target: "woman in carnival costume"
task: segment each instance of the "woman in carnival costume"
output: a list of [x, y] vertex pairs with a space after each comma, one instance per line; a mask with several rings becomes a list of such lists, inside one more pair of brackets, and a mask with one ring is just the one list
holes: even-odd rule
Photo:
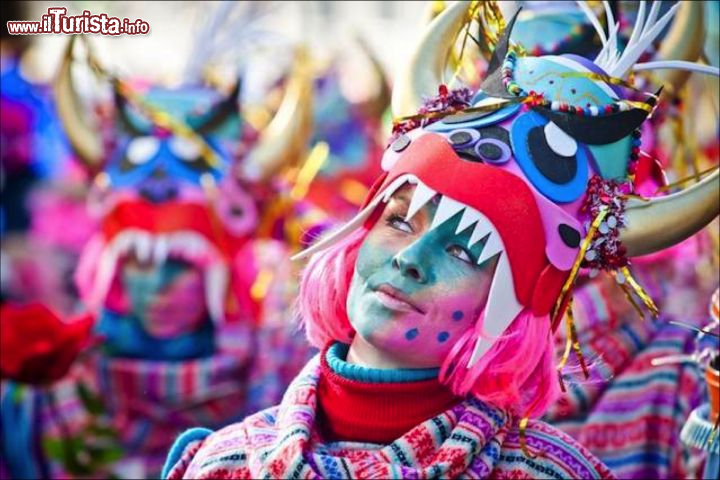
[[[219, 426], [277, 402], [286, 386], [308, 358], [307, 344], [289, 323], [265, 325], [263, 299], [250, 294], [262, 266], [253, 236], [262, 210], [261, 200], [248, 192], [250, 186], [258, 190], [281, 169], [301, 158], [310, 130], [312, 85], [304, 57], [296, 55], [277, 114], [260, 133], [253, 132], [243, 120], [239, 105], [240, 82], [224, 93], [196, 83], [173, 89], [135, 83], [107, 74], [91, 55], [90, 67], [110, 77], [116, 107], [103, 124], [104, 135], [92, 128], [86, 114], [79, 110], [71, 72], [74, 38], [69, 43], [55, 83], [59, 113], [72, 146], [94, 180], [88, 201], [99, 220], [99, 228], [84, 251], [75, 275], [82, 300], [95, 318], [93, 332], [102, 338], [101, 348], [82, 357], [68, 374], [50, 388], [37, 390], [53, 397], [39, 409], [38, 430], [30, 424], [26, 455], [5, 458], [11, 463], [37, 464], [34, 476], [108, 474], [137, 478], [158, 476], [168, 446], [181, 430], [200, 423]], [[3, 445], [10, 448], [13, 429], [29, 425], [19, 413], [36, 400], [34, 389], [24, 400], [10, 384], [3, 384]], [[115, 431], [115, 438], [103, 438], [104, 443], [115, 440], [123, 452], [99, 459], [93, 455], [102, 449], [91, 441], [100, 428], [95, 420], [103, 409], [110, 421], [101, 424], [104, 433]], [[37, 456], [41, 450], [34, 441], [56, 444], [51, 461]], [[18, 330], [23, 320], [34, 321], [38, 310], [27, 310], [31, 318], [13, 315]], [[38, 342], [38, 332], [30, 332], [26, 342]], [[265, 350], [273, 356], [257, 361]]]
[[[302, 278], [298, 304], [310, 342], [324, 349], [292, 383], [279, 406], [267, 409], [218, 431], [194, 428], [181, 436], [171, 450], [162, 476], [169, 478], [455, 478], [609, 478], [614, 476], [597, 458], [571, 438], [537, 419], [560, 393], [552, 337], [566, 310], [574, 277], [581, 264], [626, 270], [626, 257], [663, 249], [695, 233], [718, 214], [717, 174], [680, 193], [657, 200], [625, 200], [621, 185], [633, 163], [634, 133], [651, 112], [658, 98], [630, 102], [613, 82], [634, 67], [645, 46], [669, 20], [668, 16], [649, 26], [638, 42], [620, 53], [611, 44], [595, 62], [576, 56], [521, 57], [508, 43], [512, 20], [496, 45], [488, 74], [476, 96], [465, 89], [450, 91], [444, 86], [418, 110], [422, 96], [437, 91], [450, 47], [469, 15], [468, 2], [457, 2], [434, 20], [394, 87], [395, 136], [382, 160], [383, 171], [357, 217], [301, 254], [311, 257]], [[608, 247], [588, 250], [589, 243], [602, 235]]]

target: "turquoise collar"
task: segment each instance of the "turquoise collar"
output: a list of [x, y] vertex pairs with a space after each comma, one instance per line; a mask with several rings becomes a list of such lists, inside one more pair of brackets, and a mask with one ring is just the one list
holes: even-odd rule
[[347, 379], [368, 383], [382, 383], [415, 382], [433, 379], [438, 377], [439, 368], [407, 369], [385, 369], [369, 368], [354, 364], [349, 364], [346, 360], [349, 349], [349, 345], [342, 343], [336, 342], [327, 350], [326, 359], [330, 368], [337, 374]]

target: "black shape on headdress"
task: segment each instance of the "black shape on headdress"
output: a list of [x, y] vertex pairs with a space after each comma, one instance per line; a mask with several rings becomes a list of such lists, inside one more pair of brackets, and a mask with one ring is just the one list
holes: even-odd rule
[[486, 77], [480, 87], [481, 90], [488, 95], [493, 97], [514, 99], [515, 96], [507, 92], [502, 80], [502, 66], [509, 49], [509, 43], [514, 24], [522, 7], [520, 7], [514, 14], [506, 26], [499, 40], [492, 55], [488, 68]]
[[589, 116], [580, 116], [536, 106], [533, 110], [557, 125], [562, 130], [578, 142], [590, 145], [601, 145], [613, 143], [629, 135], [645, 121], [650, 112], [637, 108], [597, 117]]
[[205, 116], [204, 120], [199, 124], [195, 123], [192, 118], [187, 120], [189, 124], [197, 133], [204, 134], [208, 134], [221, 125], [232, 115], [239, 110], [239, 94], [243, 80], [238, 79], [235, 84], [230, 94], [225, 97], [222, 101], [215, 105], [209, 115]]
[[[188, 119], [187, 123], [194, 131], [200, 134], [208, 134], [225, 122], [227, 118], [239, 110], [238, 101], [238, 97], [242, 83], [240, 78], [235, 84], [230, 94], [214, 105], [210, 112], [206, 113], [201, 116]], [[147, 135], [151, 132], [139, 129], [128, 114], [127, 109], [133, 107], [123, 95], [122, 95], [117, 87], [118, 80], [113, 80], [114, 84], [114, 96], [118, 119], [122, 128], [132, 136], [140, 136]]]
[[[590, 145], [603, 145], [613, 143], [629, 135], [645, 121], [651, 112], [637, 107], [626, 111], [619, 111], [600, 116], [582, 116], [560, 111], [554, 111], [546, 107], [539, 106], [532, 109], [554, 123], [562, 130], [577, 141]], [[662, 86], [656, 93], [645, 102], [649, 107], [654, 107], [661, 92]]]

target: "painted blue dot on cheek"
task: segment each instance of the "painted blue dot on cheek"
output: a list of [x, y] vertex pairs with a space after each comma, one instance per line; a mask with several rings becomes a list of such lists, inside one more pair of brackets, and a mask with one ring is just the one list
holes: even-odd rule
[[464, 317], [464, 313], [461, 311], [454, 311], [452, 315], [452, 319], [455, 321], [459, 321], [463, 319]]
[[444, 331], [442, 332], [440, 332], [437, 337], [438, 342], [444, 343], [449, 337], [450, 336], [448, 332]]
[[405, 334], [405, 338], [408, 340], [412, 340], [418, 336], [419, 332], [417, 328], [415, 328], [408, 330]]

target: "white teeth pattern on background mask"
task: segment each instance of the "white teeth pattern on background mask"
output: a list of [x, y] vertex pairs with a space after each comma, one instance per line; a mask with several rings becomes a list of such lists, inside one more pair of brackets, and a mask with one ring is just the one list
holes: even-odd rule
[[162, 263], [166, 261], [169, 251], [169, 246], [167, 237], [164, 235], [157, 236], [154, 244], [153, 253], [153, 259], [156, 264]]
[[213, 321], [217, 324], [221, 323], [224, 319], [224, 308], [227, 285], [228, 285], [228, 269], [223, 263], [217, 262], [207, 267], [205, 271], [205, 295], [208, 311]]
[[92, 298], [96, 300], [105, 299], [109, 291], [112, 281], [114, 277], [117, 264], [118, 255], [115, 249], [106, 247], [101, 254], [95, 278]]
[[228, 269], [221, 259], [219, 251], [202, 235], [193, 231], [180, 231], [155, 235], [143, 230], [135, 229], [126, 229], [115, 236], [105, 247], [101, 255], [95, 281], [94, 299], [104, 299], [108, 293], [116, 272], [118, 260], [124, 256], [134, 254], [141, 263], [151, 262], [155, 265], [161, 265], [170, 257], [182, 259], [204, 270], [205, 296], [208, 311], [214, 321], [221, 322], [224, 317], [224, 302], [229, 279]]
[[135, 244], [135, 252], [138, 259], [141, 263], [145, 263], [150, 261], [151, 256], [152, 252], [152, 240], [149, 233], [141, 232], [143, 233], [138, 233]]

